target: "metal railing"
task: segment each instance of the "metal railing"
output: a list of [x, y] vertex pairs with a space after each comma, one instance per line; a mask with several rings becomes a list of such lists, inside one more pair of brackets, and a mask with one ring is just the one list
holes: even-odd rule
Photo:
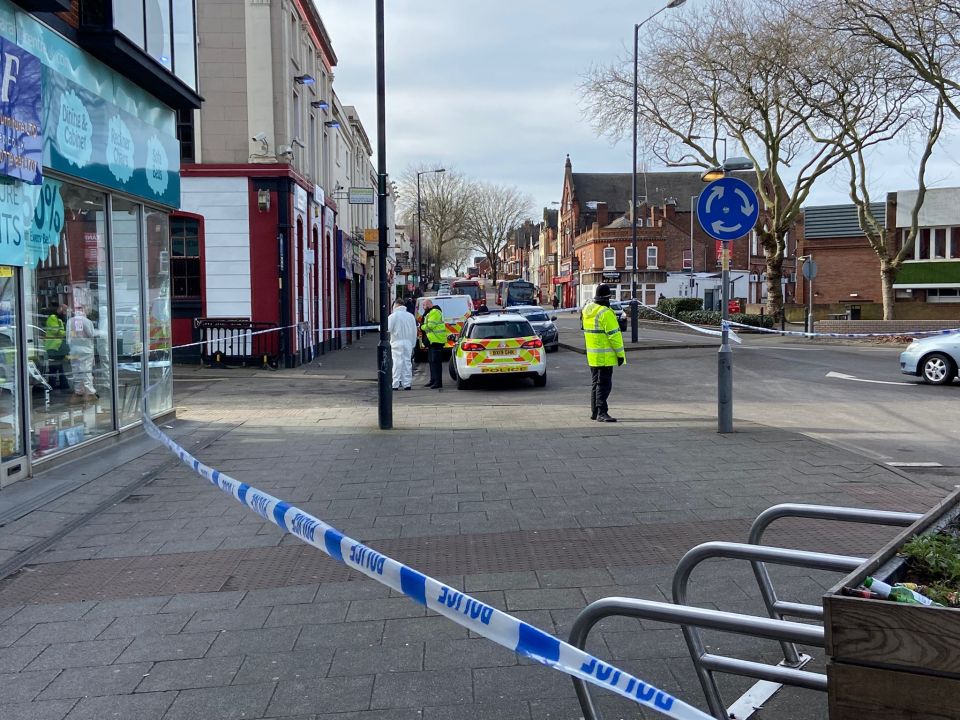
[[[784, 620], [784, 615], [822, 621], [823, 607], [779, 600], [766, 567], [769, 563], [849, 573], [867, 561], [863, 558], [760, 545], [765, 530], [775, 520], [787, 517], [841, 521], [890, 526], [908, 526], [920, 518], [918, 514], [843, 507], [794, 504], [781, 504], [770, 508], [759, 515], [751, 526], [748, 543], [708, 542], [691, 549], [679, 561], [672, 583], [673, 603], [614, 597], [601, 599], [590, 604], [578, 615], [570, 634], [570, 643], [584, 649], [591, 628], [603, 618], [614, 616], [635, 617], [680, 625], [710, 712], [718, 720], [729, 718], [714, 677], [716, 671], [826, 692], [827, 680], [825, 675], [799, 669], [808, 658], [797, 653], [796, 644], [824, 647], [824, 629], [820, 626]], [[765, 618], [687, 606], [687, 589], [691, 573], [701, 562], [714, 558], [749, 560], [753, 569], [769, 616]], [[707, 653], [699, 631], [701, 627], [778, 641], [784, 650], [784, 663], [774, 665]], [[597, 720], [600, 716], [585, 681], [573, 679], [575, 689], [585, 720]]]
[[[907, 527], [923, 516], [915, 513], [883, 511], [868, 509], [786, 503], [773, 506], [761, 513], [751, 525], [748, 542], [755, 545], [762, 545], [762, 537], [768, 526], [776, 520], [784, 518], [798, 518], [826, 520], [886, 526]], [[779, 599], [769, 574], [763, 562], [753, 560], [751, 564], [769, 617], [775, 619], [790, 617], [823, 620], [823, 606], [787, 602]], [[780, 642], [786, 664], [797, 665], [800, 661], [800, 656], [794, 643]]]
[[229, 364], [259, 364], [275, 368], [278, 363], [280, 354], [280, 331], [277, 323], [263, 322], [255, 322], [241, 318], [195, 318], [193, 327], [200, 332], [200, 340], [203, 344], [199, 345], [201, 361], [218, 366]]

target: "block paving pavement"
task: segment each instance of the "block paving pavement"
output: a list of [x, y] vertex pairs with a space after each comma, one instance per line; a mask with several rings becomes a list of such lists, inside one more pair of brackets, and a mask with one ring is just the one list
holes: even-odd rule
[[[522, 389], [470, 394], [413, 392], [398, 395], [393, 432], [377, 431], [375, 387], [356, 367], [371, 351], [363, 345], [300, 370], [263, 374], [184, 370], [177, 391], [178, 431], [201, 445], [203, 461], [314, 514], [362, 542], [565, 639], [576, 614], [590, 601], [612, 595], [668, 600], [674, 563], [691, 546], [707, 540], [745, 540], [750, 520], [773, 503], [792, 501], [922, 511], [946, 494], [946, 485], [909, 477], [800, 435], [743, 423], [733, 435], [717, 435], [713, 420], [646, 408], [640, 400], [617, 399], [629, 422], [601, 426], [584, 419], [582, 391], [559, 388], [549, 396]], [[22, 567], [0, 582], [0, 716], [7, 720], [283, 718], [287, 720], [560, 719], [581, 717], [568, 677], [520, 658], [335, 563], [257, 516], [179, 465], [165, 464], [150, 450], [151, 475], [115, 504], [89, 512], [83, 523], [23, 558]], [[673, 625], [614, 618], [597, 626], [588, 649], [703, 708], [703, 700], [679, 631]], [[891, 536], [891, 529], [783, 520], [769, 529], [769, 544], [861, 555], [870, 554]], [[695, 572], [691, 597], [700, 606], [763, 614], [750, 568], [743, 563], [713, 562]], [[813, 603], [839, 577], [800, 569], [774, 568], [782, 596]], [[825, 696], [786, 689], [755, 718], [824, 718]], [[776, 644], [707, 632], [710, 650], [776, 662]], [[639, 707], [600, 692], [595, 694], [607, 717], [646, 717]], [[144, 473], [142, 457], [115, 469], [128, 484]], [[747, 680], [720, 678], [728, 703], [751, 684]], [[29, 529], [33, 512], [15, 522]], [[68, 509], [71, 493], [56, 500]]]

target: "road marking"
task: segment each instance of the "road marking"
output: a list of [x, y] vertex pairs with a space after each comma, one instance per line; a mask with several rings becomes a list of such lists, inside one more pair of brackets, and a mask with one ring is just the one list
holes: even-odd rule
[[850, 380], [860, 382], [876, 384], [903, 386], [912, 386], [916, 384], [914, 383], [889, 381], [884, 381], [859, 378], [847, 374], [831, 371], [826, 374], [825, 377], [830, 378]]
[[935, 462], [895, 462], [891, 461], [884, 464], [892, 467], [905, 468], [940, 467], [944, 467], [941, 463]]

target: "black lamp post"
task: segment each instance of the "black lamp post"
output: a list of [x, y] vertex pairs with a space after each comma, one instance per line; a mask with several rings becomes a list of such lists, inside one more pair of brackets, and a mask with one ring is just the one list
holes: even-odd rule
[[387, 211], [385, 113], [385, 93], [384, 0], [376, 0], [376, 61], [378, 160], [378, 272], [380, 301], [379, 318], [379, 340], [377, 350], [378, 376], [378, 416], [380, 429], [392, 429], [392, 359], [388, 328], [388, 289], [386, 264], [387, 248]]
[[418, 280], [421, 290], [424, 289], [423, 280], [422, 240], [422, 228], [421, 217], [422, 211], [420, 185], [420, 178], [422, 175], [436, 173], [438, 174], [446, 172], [444, 168], [417, 172], [417, 212], [418, 234], [417, 268]]
[[638, 92], [638, 45], [639, 31], [641, 27], [667, 9], [674, 9], [684, 4], [686, 0], [672, 0], [667, 5], [659, 9], [649, 17], [634, 26], [634, 72], [632, 166], [631, 244], [632, 244], [631, 291], [632, 306], [631, 321], [631, 342], [638, 343], [638, 336], [639, 305], [637, 299], [637, 274], [638, 270], [637, 245], [637, 156]]

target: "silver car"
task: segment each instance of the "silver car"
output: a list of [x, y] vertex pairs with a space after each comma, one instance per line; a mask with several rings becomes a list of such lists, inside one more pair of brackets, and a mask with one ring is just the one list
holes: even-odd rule
[[926, 383], [938, 385], [949, 384], [957, 377], [960, 364], [960, 330], [949, 334], [939, 335], [919, 339], [912, 342], [900, 356], [900, 365], [902, 373], [919, 377]]

